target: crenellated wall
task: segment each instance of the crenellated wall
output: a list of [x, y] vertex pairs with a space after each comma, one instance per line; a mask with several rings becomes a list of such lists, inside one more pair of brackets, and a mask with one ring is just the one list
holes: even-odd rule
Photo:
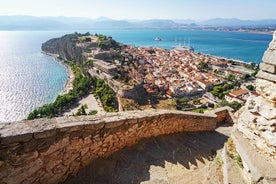
[[222, 108], [207, 114], [202, 114], [176, 111], [158, 110], [138, 111], [115, 113], [111, 113], [103, 116], [64, 117], [49, 119], [40, 119], [32, 121], [24, 121], [5, 124], [0, 124], [0, 183], [58, 183], [75, 174], [83, 167], [89, 164], [95, 159], [99, 157], [105, 157], [126, 146], [132, 146], [142, 139], [165, 134], [169, 134], [178, 132], [205, 131], [210, 131], [214, 130], [218, 122], [229, 121], [229, 108]]

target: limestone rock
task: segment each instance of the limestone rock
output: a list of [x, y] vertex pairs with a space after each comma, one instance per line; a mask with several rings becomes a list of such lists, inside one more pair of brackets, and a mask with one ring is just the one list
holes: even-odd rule
[[260, 70], [257, 75], [256, 84], [256, 91], [261, 95], [257, 97], [252, 95], [247, 100], [244, 107], [238, 112], [237, 117], [237, 127], [239, 131], [243, 133], [246, 137], [250, 139], [252, 143], [256, 145], [259, 149], [264, 151], [272, 155], [276, 155], [276, 33], [275, 31], [272, 41], [264, 54], [263, 59], [263, 63], [260, 64]]
[[268, 72], [274, 74], [276, 73], [276, 65], [273, 65], [265, 63], [260, 63], [259, 68], [260, 66], [260, 70]]
[[276, 102], [276, 83], [269, 81], [261, 79], [257, 79], [256, 82], [256, 91], [266, 99], [273, 102]]
[[264, 138], [266, 139], [269, 144], [275, 147], [276, 147], [276, 132], [272, 133], [274, 132], [265, 131], [261, 133]]
[[[255, 76], [261, 79], [264, 79], [275, 83], [276, 81], [276, 75], [271, 74], [263, 71], [259, 71], [257, 75]], [[276, 58], [276, 55], [275, 56]]]
[[266, 63], [274, 65], [276, 65], [276, 32], [275, 30], [273, 37], [273, 39], [270, 44], [268, 49], [265, 52], [263, 58], [263, 62]]
[[276, 119], [276, 108], [274, 107], [269, 103], [263, 100], [263, 98], [261, 96], [257, 97], [251, 96], [250, 98], [249, 96], [246, 106], [249, 112], [251, 112], [253, 114], [258, 114], [258, 115], [263, 117], [268, 120]]

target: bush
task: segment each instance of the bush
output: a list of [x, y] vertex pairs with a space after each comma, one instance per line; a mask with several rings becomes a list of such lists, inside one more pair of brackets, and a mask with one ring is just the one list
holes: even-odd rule
[[117, 109], [115, 107], [115, 98], [113, 90], [106, 84], [104, 80], [100, 79], [99, 79], [94, 76], [92, 79], [93, 84], [94, 88], [94, 92], [99, 98], [102, 103], [104, 110], [108, 112], [117, 112]]
[[252, 85], [247, 85], [246, 88], [251, 91], [252, 91], [256, 88]]
[[211, 92], [213, 95], [221, 99], [223, 99], [225, 95], [225, 93], [229, 90], [234, 88], [234, 85], [230, 84], [223, 84], [225, 85], [221, 85], [215, 86]]
[[95, 110], [93, 110], [89, 112], [88, 115], [96, 115], [97, 113], [97, 111]]
[[76, 116], [87, 115], [86, 111], [84, 110], [86, 109], [84, 105], [82, 105], [78, 110], [76, 114], [74, 115]]
[[228, 106], [230, 107], [235, 111], [239, 110], [242, 106], [242, 104], [235, 101], [231, 103], [228, 102], [224, 100], [222, 101], [215, 106], [219, 107]]
[[[89, 94], [91, 87], [91, 80], [87, 75], [86, 77], [86, 72], [81, 68], [71, 62], [68, 63], [74, 73], [75, 77], [74, 81], [73, 82], [73, 89], [68, 92], [68, 93], [63, 95], [59, 95], [53, 103], [50, 103], [36, 109], [28, 115], [27, 119], [30, 120], [40, 118], [51, 118], [57, 116], [72, 105], [73, 104], [80, 98], [88, 94]], [[81, 115], [85, 114], [82, 112], [77, 113]]]

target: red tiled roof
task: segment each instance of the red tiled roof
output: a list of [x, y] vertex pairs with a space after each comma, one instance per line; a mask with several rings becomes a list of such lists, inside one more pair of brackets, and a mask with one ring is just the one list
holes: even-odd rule
[[246, 90], [242, 89], [234, 91], [233, 91], [230, 93], [229, 94], [235, 97], [247, 94], [250, 93]]

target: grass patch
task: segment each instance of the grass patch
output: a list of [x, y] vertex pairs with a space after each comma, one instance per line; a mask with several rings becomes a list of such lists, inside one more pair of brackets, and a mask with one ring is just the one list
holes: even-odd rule
[[98, 112], [95, 110], [93, 110], [89, 112], [88, 115], [96, 115]]
[[207, 108], [196, 108], [198, 109], [191, 110], [191, 112], [200, 113], [204, 113], [205, 110], [206, 112]]
[[240, 156], [236, 150], [235, 146], [232, 139], [230, 138], [229, 137], [226, 144], [227, 150], [227, 154], [230, 158], [234, 159], [241, 169], [242, 168], [244, 167], [242, 163], [242, 160]]

